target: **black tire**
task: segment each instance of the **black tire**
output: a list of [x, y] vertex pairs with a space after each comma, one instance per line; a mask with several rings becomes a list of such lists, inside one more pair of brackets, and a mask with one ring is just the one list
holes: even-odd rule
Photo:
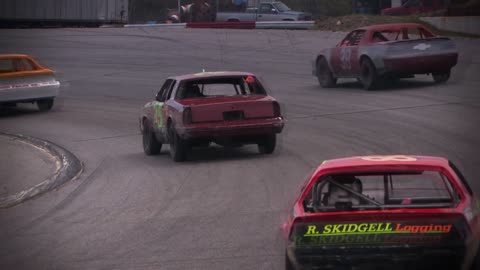
[[152, 129], [148, 123], [148, 121], [144, 120], [143, 126], [142, 139], [143, 149], [145, 154], [149, 156], [152, 155], [156, 155], [160, 153], [162, 145], [157, 139]]
[[52, 109], [54, 102], [54, 98], [47, 98], [49, 99], [44, 99], [38, 100], [36, 101], [38, 109], [41, 111], [48, 111]]
[[448, 71], [432, 73], [432, 76], [435, 83], [444, 83], [448, 81], [450, 77], [450, 70], [448, 70]]
[[316, 70], [317, 76], [319, 83], [322, 88], [330, 88], [335, 86], [337, 81], [337, 80], [333, 75], [325, 58], [321, 57], [317, 62]]
[[179, 137], [172, 126], [169, 130], [170, 151], [170, 154], [172, 158], [175, 162], [181, 162], [186, 160], [187, 154], [187, 148], [188, 150], [187, 143], [183, 139]]
[[287, 252], [285, 252], [285, 270], [294, 270], [296, 269], [290, 259], [287, 254]]
[[361, 69], [360, 80], [363, 85], [364, 89], [369, 90], [373, 90], [377, 87], [379, 79], [376, 69], [376, 68], [372, 61], [368, 58], [363, 58], [361, 62]]
[[258, 144], [258, 149], [261, 154], [271, 154], [274, 152], [276, 145], [276, 134], [271, 134], [273, 135], [268, 135], [263, 138]]
[[476, 270], [480, 269], [480, 246], [477, 250], [477, 252], [473, 260], [470, 270]]

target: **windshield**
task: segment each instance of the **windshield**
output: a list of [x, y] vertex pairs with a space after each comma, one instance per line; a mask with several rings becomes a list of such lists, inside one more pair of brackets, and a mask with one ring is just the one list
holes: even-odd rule
[[311, 196], [308, 197], [305, 203], [306, 208], [315, 211], [329, 211], [352, 210], [408, 208], [425, 208], [438, 207], [443, 208], [453, 207], [459, 198], [457, 193], [443, 174], [433, 171], [417, 171], [419, 172], [397, 173], [348, 174], [334, 175], [328, 175], [320, 178], [311, 191]]
[[290, 11], [291, 9], [283, 3], [281, 2], [276, 2], [274, 3], [273, 4], [273, 5], [277, 10], [281, 12]]

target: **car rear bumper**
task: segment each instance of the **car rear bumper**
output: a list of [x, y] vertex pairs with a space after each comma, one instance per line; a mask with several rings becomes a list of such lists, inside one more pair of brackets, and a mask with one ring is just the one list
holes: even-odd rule
[[464, 249], [414, 248], [377, 248], [373, 249], [367, 247], [354, 249], [345, 247], [345, 248], [335, 250], [323, 249], [299, 249], [291, 248], [287, 249], [287, 255], [292, 263], [299, 269], [333, 269], [337, 270], [350, 269], [356, 269], [360, 270], [367, 269], [386, 269], [390, 270], [405, 269], [413, 270], [422, 269], [434, 269], [438, 270], [457, 269], [461, 269], [464, 267], [465, 253]]
[[278, 118], [260, 119], [255, 119], [235, 121], [227, 121], [210, 123], [194, 123], [184, 128], [177, 129], [178, 135], [184, 139], [201, 138], [212, 138], [236, 136], [249, 136], [273, 134], [280, 133], [283, 129], [284, 125], [284, 121], [282, 117], [276, 117]]
[[458, 54], [456, 53], [448, 53], [450, 54], [432, 55], [421, 56], [403, 57], [388, 57], [384, 58], [385, 73], [412, 74], [424, 74], [428, 73], [439, 72], [449, 70], [457, 64]]
[[56, 97], [59, 92], [59, 87], [60, 83], [57, 81], [53, 82], [41, 83], [31, 83], [11, 85], [0, 85], [0, 102], [27, 102], [34, 101], [39, 99]]

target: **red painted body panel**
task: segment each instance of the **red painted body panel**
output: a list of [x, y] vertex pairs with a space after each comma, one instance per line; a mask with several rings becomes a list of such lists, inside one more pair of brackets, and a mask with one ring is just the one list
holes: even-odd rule
[[426, 13], [433, 12], [446, 9], [445, 0], [432, 0], [428, 1], [420, 0], [420, 5], [416, 6], [404, 6], [388, 8], [382, 10], [381, 13], [382, 15], [391, 16], [410, 15], [422, 13]]
[[[287, 255], [294, 264], [297, 260], [310, 261], [304, 257], [300, 258], [295, 257], [301, 247], [295, 247], [294, 240], [289, 239], [295, 224], [307, 224], [314, 221], [322, 223], [328, 222], [336, 224], [341, 224], [351, 222], [378, 222], [399, 220], [409, 222], [435, 220], [443, 222], [459, 222], [468, 225], [464, 242], [466, 261], [470, 262], [475, 255], [480, 244], [480, 215], [479, 198], [470, 194], [460, 178], [450, 166], [448, 160], [444, 158], [424, 156], [384, 156], [354, 157], [330, 160], [324, 162], [313, 172], [304, 185], [294, 204], [290, 215], [283, 225], [284, 235], [287, 242]], [[305, 212], [303, 202], [318, 179], [324, 175], [347, 173], [392, 172], [405, 172], [414, 170], [422, 170], [437, 171], [443, 173], [461, 197], [458, 203], [454, 208], [424, 208], [345, 211], [317, 212]], [[328, 249], [322, 249], [314, 252], [313, 248], [307, 248], [302, 251], [313, 259], [318, 258], [319, 252], [326, 256]], [[465, 215], [466, 209], [474, 209], [473, 219], [467, 220]], [[409, 246], [404, 246], [401, 252], [407, 252]], [[355, 250], [354, 246], [346, 244], [346, 247]]]
[[278, 117], [278, 118], [257, 119], [234, 121], [236, 122], [224, 122], [222, 121], [214, 124], [210, 123], [194, 123], [177, 129], [181, 137], [186, 139], [193, 138], [227, 137], [242, 136], [247, 136], [264, 135], [280, 133], [283, 129], [284, 123], [282, 118]]

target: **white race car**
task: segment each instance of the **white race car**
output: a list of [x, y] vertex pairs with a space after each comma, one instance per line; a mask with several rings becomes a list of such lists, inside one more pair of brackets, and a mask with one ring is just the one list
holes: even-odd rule
[[41, 65], [30, 56], [18, 54], [0, 54], [0, 105], [15, 105], [18, 103], [36, 103], [40, 111], [49, 111], [53, 106], [55, 97], [58, 95], [60, 83], [55, 78], [54, 71]]

